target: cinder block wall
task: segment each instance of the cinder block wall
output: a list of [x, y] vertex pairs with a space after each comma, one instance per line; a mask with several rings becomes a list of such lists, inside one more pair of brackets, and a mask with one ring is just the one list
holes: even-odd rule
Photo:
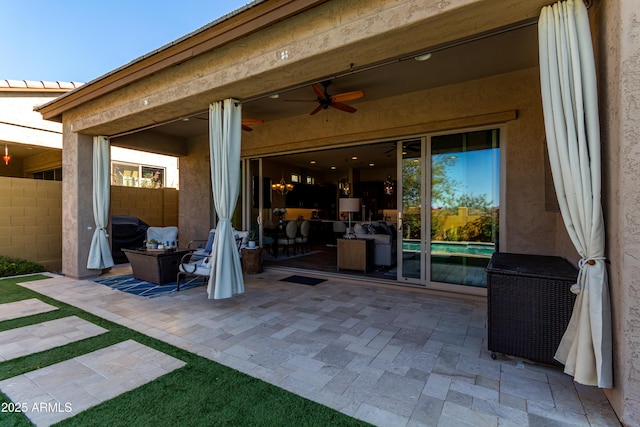
[[131, 215], [139, 218], [151, 226], [178, 226], [178, 190], [171, 188], [153, 189], [118, 186], [113, 186], [111, 189], [111, 215]]
[[18, 178], [0, 177], [0, 255], [22, 258], [44, 264], [51, 272], [61, 269], [62, 227], [62, 199], [61, 182]]
[[[59, 271], [62, 267], [62, 183], [58, 181], [49, 181], [20, 178], [0, 177], [0, 255], [21, 258], [43, 264], [50, 271]], [[112, 204], [112, 215], [129, 215], [137, 217], [152, 226], [178, 226], [178, 189], [151, 189], [113, 186], [111, 190]]]

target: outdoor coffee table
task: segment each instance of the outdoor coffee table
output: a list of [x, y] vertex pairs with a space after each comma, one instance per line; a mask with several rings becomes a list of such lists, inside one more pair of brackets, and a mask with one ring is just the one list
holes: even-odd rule
[[175, 282], [177, 276], [179, 264], [183, 256], [192, 251], [182, 250], [169, 250], [135, 249], [122, 249], [129, 261], [132, 269], [133, 276], [137, 279], [161, 285], [163, 284]]

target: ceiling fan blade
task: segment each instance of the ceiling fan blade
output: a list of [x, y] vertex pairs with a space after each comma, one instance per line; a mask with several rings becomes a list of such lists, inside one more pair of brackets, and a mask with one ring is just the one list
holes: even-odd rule
[[357, 111], [356, 109], [346, 104], [345, 104], [338, 102], [332, 102], [330, 105], [335, 108], [339, 110], [351, 113], [353, 113]]
[[321, 104], [317, 106], [310, 114], [311, 115], [313, 115], [317, 113], [322, 109], [323, 109], [323, 106]]
[[245, 131], [249, 132], [253, 131], [253, 129], [246, 125], [242, 124], [242, 126], [241, 126], [243, 131]]
[[343, 102], [358, 99], [364, 97], [365, 94], [364, 91], [351, 91], [353, 92], [348, 92], [331, 96], [331, 100], [334, 102]]
[[248, 125], [263, 124], [264, 122], [264, 120], [258, 119], [242, 119], [241, 122], [244, 125]]
[[327, 98], [326, 94], [324, 92], [320, 87], [319, 85], [315, 84], [313, 84], [312, 87], [315, 93], [318, 97], [318, 98], [326, 100]]

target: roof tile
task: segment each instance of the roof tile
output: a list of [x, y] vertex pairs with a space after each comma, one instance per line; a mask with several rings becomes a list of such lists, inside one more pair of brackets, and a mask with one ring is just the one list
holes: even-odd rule
[[75, 89], [85, 84], [81, 82], [64, 82], [58, 81], [54, 82], [48, 81], [16, 80], [10, 80], [0, 80], [0, 89], [27, 89], [40, 90], [44, 89], [65, 91]]

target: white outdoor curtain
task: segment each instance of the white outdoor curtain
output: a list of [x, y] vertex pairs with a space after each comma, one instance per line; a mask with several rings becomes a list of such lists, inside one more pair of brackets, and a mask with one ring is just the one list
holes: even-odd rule
[[93, 211], [95, 226], [95, 230], [92, 239], [87, 264], [87, 269], [102, 269], [114, 266], [107, 230], [110, 201], [110, 144], [108, 138], [101, 136], [93, 136]]
[[607, 272], [604, 259], [605, 237], [601, 203], [601, 179], [600, 136], [596, 76], [587, 10], [582, 1], [566, 0], [542, 9], [539, 21], [539, 46], [542, 99], [549, 156], [554, 183], [564, 223], [572, 241], [581, 257], [577, 282], [571, 289], [577, 296], [570, 322], [554, 357], [565, 365], [565, 373], [572, 375], [576, 382], [606, 388], [612, 387], [611, 319]]
[[222, 102], [216, 102], [209, 107], [209, 130], [212, 188], [215, 208], [219, 219], [211, 254], [212, 266], [207, 291], [210, 299], [216, 299], [229, 298], [235, 294], [244, 292], [244, 285], [240, 259], [232, 228], [231, 220], [239, 193], [240, 183], [241, 110], [241, 106], [234, 99], [227, 99]]

